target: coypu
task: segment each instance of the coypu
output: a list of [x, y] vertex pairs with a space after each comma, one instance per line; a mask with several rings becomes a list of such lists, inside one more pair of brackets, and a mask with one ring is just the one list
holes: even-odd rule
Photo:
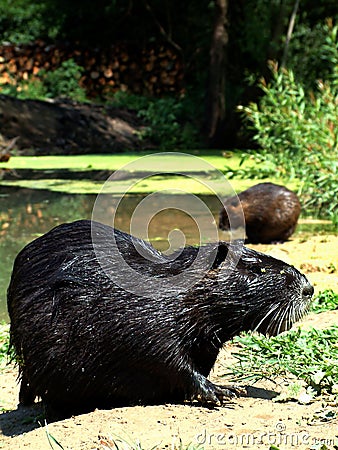
[[[240, 245], [220, 242], [199, 247], [187, 247], [173, 260], [154, 249], [150, 244], [104, 224], [87, 220], [60, 225], [28, 244], [16, 257], [8, 292], [8, 309], [11, 321], [10, 330], [10, 342], [15, 351], [21, 374], [20, 404], [31, 404], [38, 395], [50, 410], [65, 413], [88, 410], [94, 407], [197, 399], [204, 403], [217, 404], [226, 396], [233, 397], [233, 391], [214, 385], [207, 378], [223, 343], [242, 331], [255, 330], [270, 335], [275, 335], [288, 329], [307, 313], [314, 289], [302, 274], [288, 264]], [[140, 270], [138, 282], [142, 284], [142, 271], [151, 276], [153, 296], [135, 295], [121, 288], [102, 268], [95, 254], [92, 238], [94, 233], [98, 244], [104, 252], [114, 235], [118, 248], [106, 250], [106, 257], [112, 263], [107, 270], [122, 271], [114, 259], [114, 252], [119, 251], [127, 262]], [[210, 261], [210, 267], [192, 288], [166, 296], [161, 292], [157, 295], [157, 280], [163, 276], [190, 271], [199, 249], [205, 247], [208, 259], [208, 249], [216, 250], [215, 259]], [[135, 244], [140, 244], [147, 258], [136, 251]]]
[[285, 187], [268, 182], [258, 184], [242, 192], [237, 196], [226, 199], [219, 215], [219, 228], [223, 230], [229, 230], [229, 222], [227, 214], [231, 214], [233, 224], [236, 228], [236, 215], [241, 219], [242, 208], [244, 214], [247, 238], [250, 243], [266, 243], [286, 241], [293, 233], [296, 227], [301, 208], [299, 200], [296, 194]]

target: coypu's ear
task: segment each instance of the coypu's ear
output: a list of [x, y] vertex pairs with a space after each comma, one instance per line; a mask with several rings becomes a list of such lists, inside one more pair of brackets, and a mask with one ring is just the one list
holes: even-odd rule
[[218, 268], [225, 260], [228, 254], [229, 250], [228, 244], [225, 242], [219, 242], [218, 245], [217, 253], [211, 268], [214, 269]]

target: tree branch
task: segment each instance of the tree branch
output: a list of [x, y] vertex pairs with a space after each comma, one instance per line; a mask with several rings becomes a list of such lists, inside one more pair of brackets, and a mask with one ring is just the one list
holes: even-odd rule
[[300, 0], [296, 0], [294, 6], [290, 19], [286, 38], [284, 50], [282, 59], [281, 64], [281, 68], [285, 67], [286, 63], [289, 46], [292, 35], [292, 34], [294, 27], [297, 13], [300, 2]]
[[147, 1], [148, 0], [144, 0], [144, 4], [146, 9], [149, 13], [151, 16], [160, 33], [170, 45], [174, 48], [181, 54], [182, 54], [182, 48], [174, 41], [173, 41], [171, 37], [157, 19], [151, 7]]

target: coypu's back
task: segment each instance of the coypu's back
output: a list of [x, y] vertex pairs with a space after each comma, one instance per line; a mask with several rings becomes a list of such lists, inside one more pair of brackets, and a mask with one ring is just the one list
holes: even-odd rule
[[236, 217], [243, 210], [248, 241], [252, 243], [266, 243], [286, 241], [291, 236], [295, 230], [300, 213], [301, 207], [299, 200], [296, 194], [283, 186], [270, 183], [260, 183], [242, 192], [236, 197], [231, 197], [224, 202], [224, 207], [220, 210], [219, 227], [225, 230], [229, 230], [229, 222], [227, 213], [232, 215], [234, 226], [236, 226]]
[[[192, 286], [174, 296], [158, 289], [159, 283], [167, 271], [169, 282], [174, 274], [190, 270], [197, 257], [197, 248], [189, 247], [183, 250], [174, 262], [143, 241], [105, 225], [94, 223], [95, 243], [106, 252], [112, 277], [104, 271], [96, 256], [93, 244], [92, 221], [79, 221], [57, 227], [26, 246], [16, 258], [8, 291], [8, 308], [11, 321], [11, 344], [15, 350], [21, 373], [20, 403], [27, 404], [33, 402], [36, 396], [41, 397], [47, 406], [68, 413], [104, 406], [123, 404], [165, 402], [196, 398], [203, 402], [216, 403], [231, 392], [214, 385], [207, 378], [223, 343], [242, 331], [255, 329], [264, 333], [275, 334], [288, 329], [308, 311], [313, 289], [304, 276], [284, 262], [240, 246], [230, 249], [229, 244], [222, 242], [205, 246], [206, 250], [216, 250], [216, 257], [202, 277]], [[125, 268], [116, 264], [114, 252], [120, 253], [139, 273], [136, 281], [143, 293], [144, 274], [148, 274], [147, 291], [155, 295], [135, 294], [119, 286], [119, 277], [123, 277]], [[108, 244], [114, 236], [118, 245], [110, 250]], [[144, 255], [138, 254], [137, 245], [143, 247]]]

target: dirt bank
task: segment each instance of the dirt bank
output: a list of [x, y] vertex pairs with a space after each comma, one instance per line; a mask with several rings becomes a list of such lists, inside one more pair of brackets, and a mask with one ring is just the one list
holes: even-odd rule
[[[301, 449], [327, 448], [333, 450], [338, 442], [338, 419], [328, 420], [336, 407], [324, 398], [319, 398], [307, 405], [302, 405], [295, 402], [277, 403], [272, 401], [272, 391], [280, 392], [288, 382], [284, 380], [279, 384], [263, 382], [250, 389], [247, 398], [239, 398], [219, 408], [210, 409], [190, 404], [118, 408], [110, 410], [96, 410], [90, 413], [49, 424], [48, 431], [67, 450], [115, 449], [113, 441], [118, 436], [134, 445], [140, 440], [142, 449], [186, 448], [189, 443], [199, 444], [206, 449], [231, 449], [236, 448], [269, 449], [272, 444], [283, 450], [296, 448]], [[313, 283], [317, 292], [330, 288], [338, 291], [338, 237], [329, 235], [318, 235], [305, 238], [297, 237], [281, 245], [275, 246], [251, 246], [285, 260], [302, 270]], [[18, 389], [16, 382], [16, 371], [9, 365], [1, 375], [1, 405], [4, 411], [0, 418], [0, 448], [17, 450], [26, 449], [43, 450], [50, 448], [45, 427], [40, 427], [34, 422], [40, 411], [40, 404], [33, 408], [23, 408], [17, 409]], [[337, 323], [338, 313], [335, 311], [309, 316], [301, 325], [324, 328]], [[234, 346], [229, 344], [222, 350], [211, 376], [214, 381], [224, 384], [224, 378], [219, 378], [224, 372], [224, 365], [231, 364], [231, 356]], [[318, 443], [324, 443], [327, 447], [321, 447]], [[54, 443], [54, 449], [60, 448]], [[179, 447], [182, 439], [183, 446]]]

